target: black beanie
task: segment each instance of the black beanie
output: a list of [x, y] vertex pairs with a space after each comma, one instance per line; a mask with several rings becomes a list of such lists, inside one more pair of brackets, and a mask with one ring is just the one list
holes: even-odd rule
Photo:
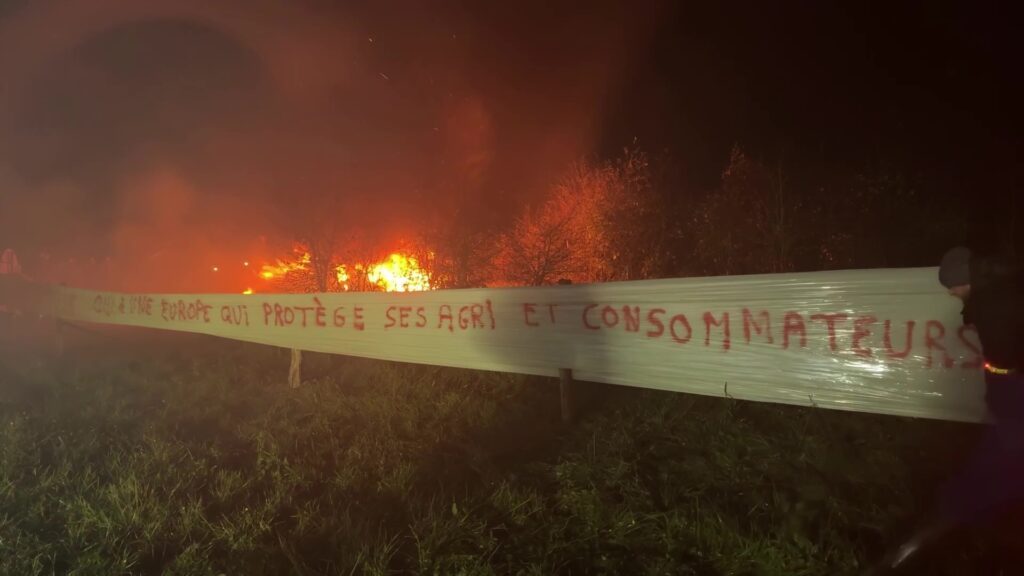
[[964, 247], [956, 247], [948, 251], [943, 257], [940, 265], [939, 276], [940, 283], [947, 288], [958, 286], [971, 284], [970, 269], [971, 254], [970, 250]]

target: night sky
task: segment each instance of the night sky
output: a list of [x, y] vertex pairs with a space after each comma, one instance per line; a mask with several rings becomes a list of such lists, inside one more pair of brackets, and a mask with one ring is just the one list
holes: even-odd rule
[[139, 259], [162, 251], [242, 253], [260, 236], [286, 236], [304, 221], [329, 213], [365, 236], [391, 242], [413, 228], [453, 218], [498, 231], [523, 204], [536, 201], [573, 159], [610, 157], [632, 141], [651, 153], [667, 153], [680, 168], [679, 194], [715, 186], [735, 143], [766, 162], [783, 163], [794, 174], [852, 173], [882, 164], [915, 177], [926, 193], [962, 199], [975, 230], [990, 229], [994, 213], [1005, 223], [1016, 206], [1008, 198], [1019, 191], [1022, 92], [1017, 44], [1009, 11], [971, 4], [876, 2], [647, 2], [228, 2], [189, 0], [138, 3], [127, 0], [7, 2], [0, 16], [0, 244], [59, 253]]
[[659, 26], [653, 47], [636, 61], [633, 77], [619, 88], [622, 105], [607, 117], [607, 141], [635, 134], [650, 147], [670, 146], [706, 177], [714, 177], [724, 151], [735, 141], [768, 157], [790, 155], [797, 161], [854, 166], [886, 160], [909, 171], [931, 173], [944, 193], [972, 192], [998, 184], [1006, 186], [1020, 148], [1022, 81], [1016, 70], [1021, 53], [1009, 11], [956, 3], [847, 2], [750, 3], [678, 4]]

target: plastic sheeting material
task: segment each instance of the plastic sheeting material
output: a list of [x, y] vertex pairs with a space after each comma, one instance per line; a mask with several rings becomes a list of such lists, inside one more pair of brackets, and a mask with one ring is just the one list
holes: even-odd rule
[[678, 279], [527, 288], [452, 290], [412, 293], [338, 293], [311, 295], [221, 295], [115, 294], [64, 288], [55, 288], [54, 313], [64, 319], [194, 332], [284, 347], [389, 360], [550, 376], [567, 367], [581, 380], [745, 399], [889, 414], [971, 421], [985, 420], [980, 350], [975, 332], [960, 325], [959, 303], [938, 284], [934, 268]]

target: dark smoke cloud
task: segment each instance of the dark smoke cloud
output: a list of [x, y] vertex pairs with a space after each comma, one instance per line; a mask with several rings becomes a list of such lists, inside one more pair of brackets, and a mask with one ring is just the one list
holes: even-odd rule
[[384, 2], [338, 6], [309, 2], [170, 0], [163, 2], [124, 0], [68, 0], [25, 3], [0, 13], [0, 211], [0, 244], [18, 247], [28, 265], [42, 251], [55, 260], [76, 259], [86, 271], [71, 280], [149, 289], [185, 290], [238, 288], [214, 283], [208, 271], [216, 263], [271, 256], [279, 241], [294, 238], [312, 221], [335, 218], [343, 228], [382, 244], [405, 236], [425, 222], [443, 222], [458, 209], [471, 225], [496, 226], [524, 201], [537, 197], [569, 162], [592, 151], [606, 105], [631, 54], [641, 50], [653, 14], [629, 7], [579, 9], [575, 3], [455, 3]]

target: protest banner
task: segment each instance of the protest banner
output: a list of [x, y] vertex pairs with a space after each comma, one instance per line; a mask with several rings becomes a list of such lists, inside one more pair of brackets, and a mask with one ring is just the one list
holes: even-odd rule
[[52, 313], [63, 319], [200, 333], [288, 348], [398, 361], [557, 377], [560, 369], [570, 370], [577, 380], [857, 411], [969, 421], [985, 420], [980, 346], [974, 330], [961, 325], [958, 302], [937, 283], [935, 268], [922, 268], [676, 279], [544, 287], [448, 290], [405, 293], [356, 293], [239, 295], [123, 294], [54, 287]]

